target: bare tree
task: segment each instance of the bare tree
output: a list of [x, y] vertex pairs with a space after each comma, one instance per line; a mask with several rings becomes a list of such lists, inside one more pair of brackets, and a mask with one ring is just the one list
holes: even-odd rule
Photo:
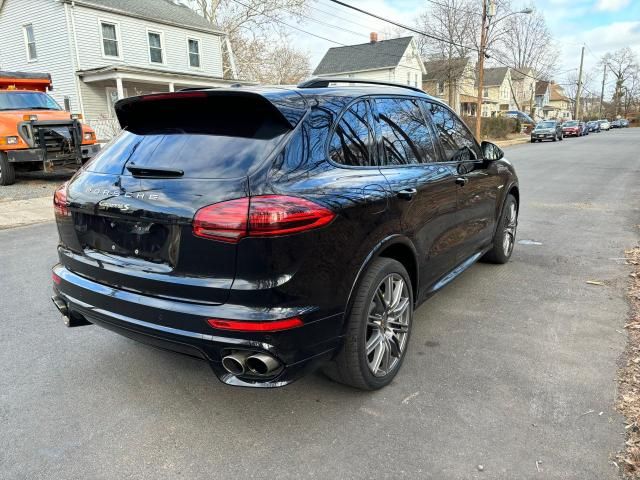
[[430, 4], [429, 9], [420, 15], [416, 23], [418, 29], [425, 31], [442, 40], [438, 40], [420, 35], [416, 39], [418, 50], [422, 58], [427, 58], [433, 60], [444, 60], [444, 70], [441, 74], [444, 78], [447, 85], [449, 106], [455, 107], [455, 98], [456, 84], [460, 79], [455, 77], [459, 69], [457, 59], [468, 57], [474, 51], [475, 39], [475, 32], [474, 25], [478, 20], [477, 5], [470, 0], [440, 0], [439, 2]]
[[624, 95], [625, 83], [633, 74], [638, 69], [638, 62], [634, 53], [628, 46], [612, 53], [607, 53], [602, 59], [601, 64], [605, 64], [614, 77], [616, 82], [613, 97], [613, 102], [615, 106], [615, 115], [617, 116], [619, 113], [621, 102]]
[[289, 45], [289, 42], [277, 43], [275, 47], [268, 51], [260, 70], [258, 80], [262, 83], [281, 85], [290, 85], [298, 83], [310, 75], [311, 69], [308, 54], [295, 49]]
[[558, 48], [554, 44], [552, 35], [542, 13], [534, 9], [533, 13], [526, 15], [522, 14], [512, 15], [504, 19], [499, 39], [496, 39], [496, 45], [497, 55], [510, 66], [519, 70], [531, 68], [539, 78], [551, 76], [556, 67], [559, 56]]
[[635, 109], [637, 111], [640, 106], [640, 66], [636, 65], [633, 71], [629, 77], [624, 88], [623, 104], [624, 108], [624, 114], [627, 115]]
[[[281, 22], [302, 15], [306, 10], [308, 0], [185, 0], [186, 4], [209, 21], [218, 28], [226, 32], [233, 49], [238, 77], [241, 79], [258, 80], [262, 74], [260, 63], [277, 49], [271, 48], [274, 38], [286, 41], [287, 37], [284, 33]], [[231, 67], [231, 52], [227, 51], [224, 66], [224, 78], [232, 78]], [[288, 45], [284, 46], [291, 51], [295, 51], [297, 58], [307, 54]]]

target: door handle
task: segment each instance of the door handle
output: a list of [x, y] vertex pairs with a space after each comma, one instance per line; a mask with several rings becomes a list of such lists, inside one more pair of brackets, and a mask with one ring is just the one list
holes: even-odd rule
[[404, 189], [397, 192], [396, 193], [397, 197], [404, 200], [410, 200], [416, 195], [417, 191], [415, 188], [407, 188], [409, 189]]
[[460, 186], [465, 186], [469, 181], [469, 179], [465, 177], [459, 177], [455, 179], [455, 183]]

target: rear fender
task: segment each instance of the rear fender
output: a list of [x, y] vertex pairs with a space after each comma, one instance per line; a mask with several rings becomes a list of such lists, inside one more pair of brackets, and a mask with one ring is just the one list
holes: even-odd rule
[[[376, 244], [366, 256], [362, 262], [360, 267], [357, 272], [349, 294], [344, 315], [343, 328], [343, 334], [347, 323], [346, 321], [350, 314], [355, 295], [360, 284], [362, 278], [373, 261], [388, 247], [398, 244], [406, 246], [410, 249], [414, 257], [415, 264], [418, 265], [417, 258], [417, 252], [412, 242], [407, 238], [397, 234], [386, 237]], [[412, 285], [413, 289], [414, 304], [416, 303], [419, 281], [419, 269], [416, 268], [415, 281], [415, 285]]]

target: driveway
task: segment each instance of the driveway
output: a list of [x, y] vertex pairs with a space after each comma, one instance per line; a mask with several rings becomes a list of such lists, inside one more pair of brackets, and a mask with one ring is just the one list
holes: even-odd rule
[[50, 301], [50, 267], [55, 261], [56, 227], [51, 223], [0, 231], [0, 448], [0, 475], [3, 479], [202, 478], [288, 478], [597, 479], [619, 478], [609, 455], [624, 446], [624, 423], [614, 410], [616, 363], [627, 340], [623, 328], [627, 308], [624, 297], [627, 272], [622, 252], [637, 242], [640, 219], [640, 129], [626, 129], [553, 143], [516, 146], [506, 150], [520, 174], [522, 205], [517, 245], [511, 262], [504, 266], [477, 264], [418, 310], [404, 368], [388, 388], [369, 394], [333, 384], [318, 373], [280, 390], [237, 389], [220, 384], [203, 362], [141, 345], [94, 326], [66, 330]]

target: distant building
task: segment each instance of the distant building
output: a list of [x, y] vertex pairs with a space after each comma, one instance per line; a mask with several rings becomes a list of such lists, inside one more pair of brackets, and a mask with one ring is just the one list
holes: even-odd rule
[[377, 33], [371, 33], [369, 43], [339, 47], [330, 48], [326, 53], [314, 71], [314, 76], [326, 76], [344, 78], [359, 78], [399, 83], [421, 88], [425, 71], [423, 63], [419, 56], [413, 37], [405, 37], [379, 41]]
[[511, 88], [513, 96], [513, 101], [515, 108], [530, 115], [532, 111], [532, 107], [535, 103], [535, 94], [536, 80], [533, 70], [529, 68], [523, 68], [521, 69], [511, 69]]
[[496, 116], [501, 113], [511, 110], [515, 110], [511, 88], [511, 69], [507, 67], [484, 68], [483, 91], [483, 97], [482, 116], [487, 117]]
[[550, 119], [564, 121], [572, 119], [572, 114], [571, 110], [572, 102], [566, 95], [561, 86], [552, 81], [538, 81], [536, 84], [536, 103], [535, 120]]
[[426, 72], [422, 84], [423, 90], [431, 95], [439, 98], [450, 105], [459, 114], [467, 116], [475, 116], [477, 101], [477, 90], [475, 86], [475, 65], [467, 58], [454, 58], [433, 60], [424, 62]]

